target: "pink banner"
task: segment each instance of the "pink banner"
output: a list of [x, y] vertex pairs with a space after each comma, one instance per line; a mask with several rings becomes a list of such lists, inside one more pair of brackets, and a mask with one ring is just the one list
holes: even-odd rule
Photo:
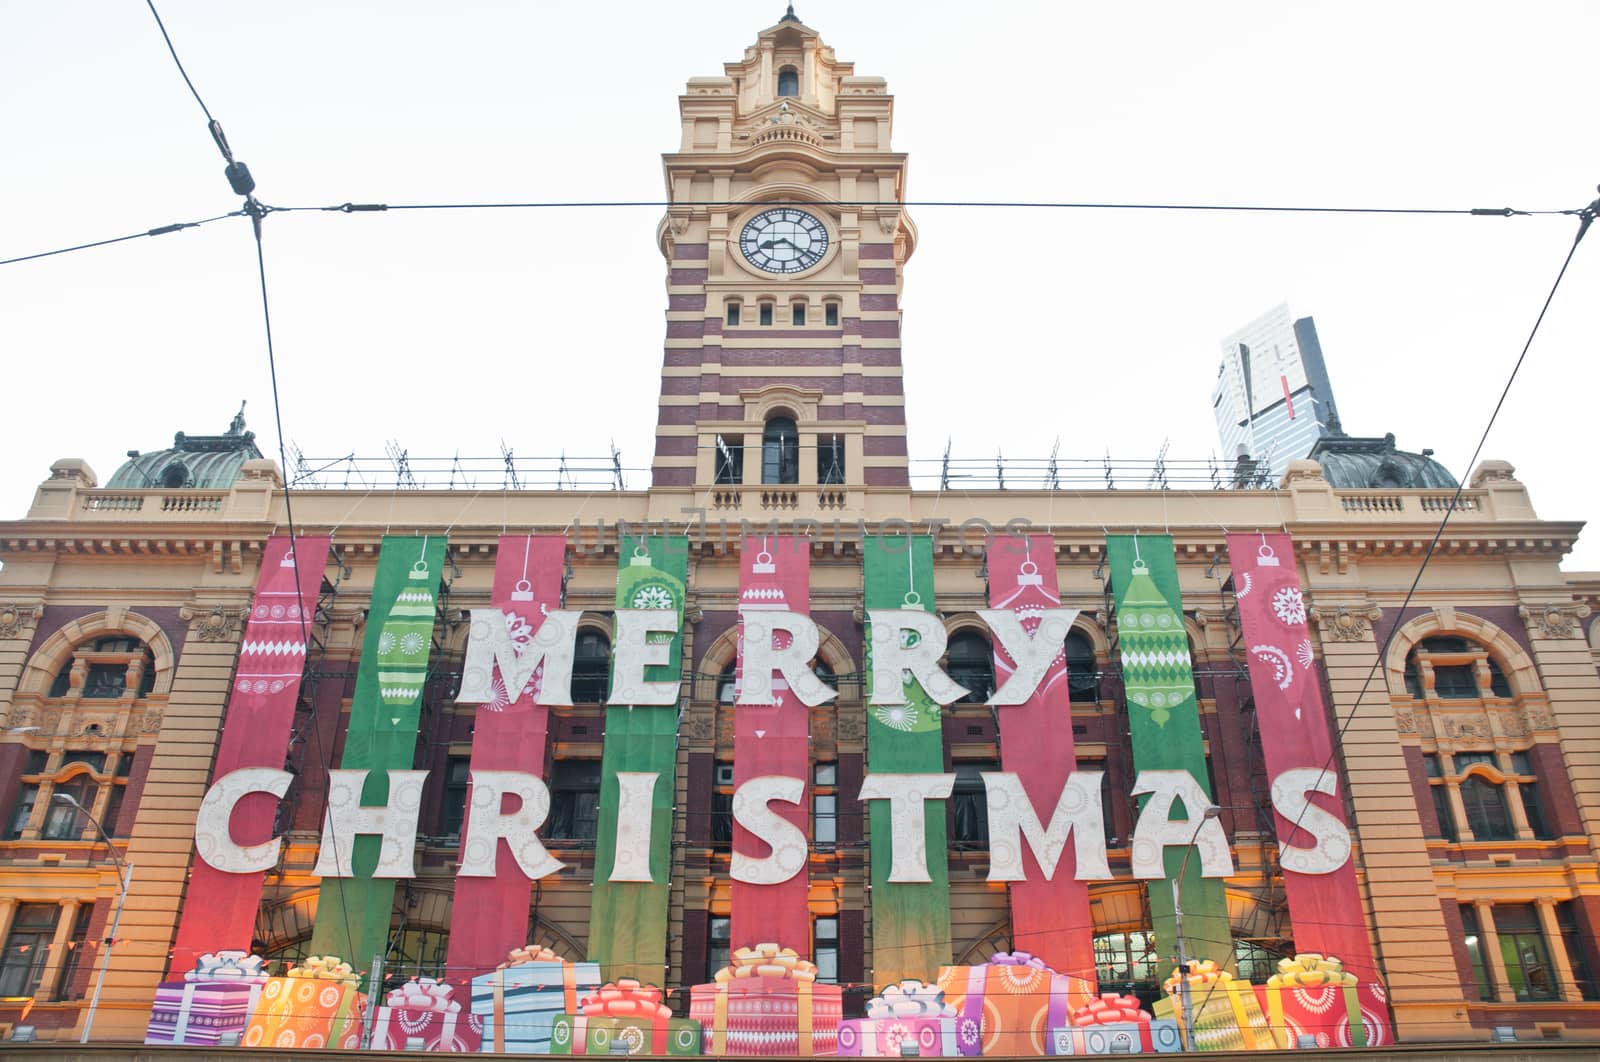
[[[1347, 827], [1343, 786], [1333, 745], [1333, 723], [1322, 696], [1292, 541], [1286, 533], [1227, 535], [1243, 638], [1248, 653], [1251, 685], [1267, 774], [1274, 784], [1286, 771], [1308, 768], [1340, 787], [1336, 794], [1309, 794], [1311, 804]], [[1297, 952], [1335, 957], [1359, 980], [1362, 1012], [1370, 1046], [1393, 1042], [1371, 947], [1353, 861], [1346, 853], [1340, 865], [1324, 874], [1281, 868]], [[1279, 844], [1284, 848], [1317, 849], [1317, 837], [1273, 810]]]
[[[810, 837], [809, 709], [775, 672], [772, 682], [777, 705], [735, 706], [734, 789], [751, 779], [771, 775], [799, 778], [806, 785], [799, 805], [775, 801], [768, 807]], [[746, 619], [765, 611], [809, 612], [809, 542], [794, 535], [745, 538], [740, 556], [739, 643], [735, 690], [743, 690], [743, 641]], [[808, 903], [809, 873], [804, 869], [782, 883], [764, 885], [733, 881], [731, 887], [731, 941], [734, 949], [772, 940], [808, 959], [813, 948]], [[771, 854], [769, 846], [735, 821], [733, 829], [734, 852], [762, 859]], [[774, 632], [774, 648], [784, 648], [790, 643], [788, 634]]]
[[[497, 856], [495, 877], [456, 877], [447, 959], [448, 981], [463, 984], [472, 977], [496, 968], [511, 950], [526, 945], [532, 883], [502, 842]], [[515, 647], [519, 649], [534, 639], [548, 611], [561, 608], [566, 542], [564, 534], [500, 537], [490, 605], [503, 613]], [[507, 691], [497, 666], [492, 681], [497, 697], [476, 708], [469, 771], [521, 771], [545, 777], [548, 708], [533, 703], [543, 675], [542, 664], [522, 691]], [[473, 810], [472, 791], [469, 787], [462, 829], [464, 845]]]
[[[211, 779], [212, 783], [238, 769], [259, 767], [282, 769], [306, 661], [306, 650], [331, 541], [327, 536], [298, 538], [292, 550], [288, 536], [272, 536], [265, 545], [257, 587], [243, 636], [239, 660], [229, 695]], [[194, 968], [201, 953], [225, 950], [249, 951], [265, 873], [231, 873], [214, 868], [195, 857], [168, 970], [168, 978], [179, 978]], [[231, 820], [231, 838], [243, 846], [269, 841], [279, 801], [268, 793], [251, 793], [239, 801]]]
[[[1010, 882], [1013, 949], [1038, 956], [1049, 967], [1085, 981], [1091, 994], [1095, 983], [1092, 921], [1086, 882], [1075, 880], [1076, 858], [1072, 844], [1065, 847], [1051, 879], [1047, 881], [1032, 850], [1024, 844], [1022, 859], [1027, 880]], [[1048, 823], [1075, 763], [1070, 694], [1064, 643], [1026, 704], [998, 707], [1002, 770], [1017, 774], [1041, 822]], [[1024, 537], [1005, 536], [994, 539], [987, 554], [989, 607], [1013, 611], [1031, 637], [1038, 631], [1041, 610], [1061, 608], [1054, 539], [1049, 534]], [[997, 687], [1010, 677], [1016, 665], [995, 641], [995, 677]]]

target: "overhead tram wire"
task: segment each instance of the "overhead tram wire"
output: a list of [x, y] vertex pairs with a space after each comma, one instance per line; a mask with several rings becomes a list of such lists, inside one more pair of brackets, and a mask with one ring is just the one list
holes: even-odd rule
[[[1317, 787], [1333, 767], [1344, 737], [1362, 706], [1373, 679], [1384, 662], [1401, 625], [1400, 621], [1418, 588], [1452, 515], [1456, 512], [1466, 484], [1464, 480], [1459, 482], [1443, 514], [1404, 598], [1364, 680], [1361, 688], [1335, 735], [1335, 742], [1317, 777]], [[1491, 412], [1466, 467], [1468, 473], [1476, 465], [1486, 442], [1580, 244], [1593, 222], [1600, 216], [1600, 197], [1585, 207], [1558, 213], [1579, 217], [1579, 226], [1561, 266]], [[1280, 844], [1287, 844], [1299, 832], [1304, 815], [1312, 806], [1308, 800]]]
[[13, 264], [85, 250], [141, 238], [160, 236], [187, 229], [196, 228], [224, 219], [244, 216], [246, 212], [242, 209], [197, 221], [175, 223], [117, 237], [4, 259], [0, 261], [0, 266]]

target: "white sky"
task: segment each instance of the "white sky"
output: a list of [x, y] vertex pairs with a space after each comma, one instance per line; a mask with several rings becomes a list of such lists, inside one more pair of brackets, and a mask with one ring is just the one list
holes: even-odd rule
[[[802, 0], [797, 11], [859, 74], [886, 76], [897, 103], [893, 148], [910, 153], [911, 199], [1142, 201], [1557, 209], [1587, 204], [1600, 177], [1593, 56], [1600, 5], [1585, 3], [880, 3]], [[904, 344], [911, 455], [1026, 456], [1100, 457], [1207, 457], [1219, 449], [1209, 402], [1223, 336], [1283, 300], [1316, 320], [1346, 430], [1429, 448], [1459, 476], [1574, 234], [1575, 219], [1272, 216], [913, 209], [922, 241], [906, 272]], [[677, 96], [690, 76], [716, 75], [784, 11], [782, 2], [338, 3], [165, 0], [158, 5], [191, 76], [270, 204], [662, 199], [659, 154], [678, 145]], [[653, 240], [658, 208], [612, 210], [279, 215], [268, 218], [266, 247], [286, 434], [309, 456], [381, 455], [388, 439], [418, 455], [494, 457], [503, 438], [520, 456], [604, 454], [613, 438], [631, 469], [648, 467], [663, 337], [664, 269]], [[130, 448], [161, 449], [176, 431], [221, 432], [243, 398], [263, 449], [276, 456], [253, 246], [243, 219], [0, 269], [0, 336], [8, 447], [0, 469], [0, 517], [20, 517], [56, 457], [85, 457], [105, 482]], [[237, 208], [203, 121], [142, 2], [0, 0], [0, 259], [209, 216]], [[1592, 398], [1600, 323], [1600, 235], [1579, 251], [1484, 454], [1515, 463], [1543, 518], [1594, 516]], [[1566, 567], [1600, 569], [1600, 533], [1589, 534]]]

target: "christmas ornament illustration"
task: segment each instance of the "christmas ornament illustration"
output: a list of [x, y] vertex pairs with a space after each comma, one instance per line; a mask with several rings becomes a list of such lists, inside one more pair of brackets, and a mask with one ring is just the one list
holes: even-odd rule
[[404, 707], [414, 703], [420, 694], [426, 678], [428, 655], [435, 614], [435, 599], [430, 572], [426, 560], [419, 558], [407, 574], [407, 583], [397, 595], [384, 620], [378, 643], [378, 671], [380, 694], [383, 704], [390, 707]]
[[1144, 561], [1136, 554], [1126, 595], [1117, 614], [1128, 700], [1152, 711], [1151, 719], [1159, 726], [1165, 726], [1171, 711], [1193, 695], [1193, 674], [1186, 633], [1181, 619], [1156, 586]]

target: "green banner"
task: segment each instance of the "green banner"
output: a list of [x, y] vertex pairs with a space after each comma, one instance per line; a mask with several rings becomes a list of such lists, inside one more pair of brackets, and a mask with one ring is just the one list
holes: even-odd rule
[[[607, 981], [629, 976], [645, 983], [662, 983], [666, 974], [671, 837], [678, 727], [678, 704], [659, 706], [613, 706], [606, 709], [588, 958], [603, 965]], [[688, 568], [688, 540], [685, 535], [625, 539], [620, 550], [616, 608], [676, 610], [679, 634], [651, 636], [671, 643], [669, 664], [645, 668], [646, 682], [677, 681], [681, 673], [683, 620]], [[615, 867], [620, 804], [619, 772], [657, 773], [649, 814], [649, 881], [609, 881]]]
[[[928, 800], [925, 805], [925, 841], [930, 881], [926, 883], [891, 883], [891, 810], [889, 800], [868, 800], [872, 891], [872, 983], [880, 986], [911, 978], [934, 982], [940, 967], [951, 962], [951, 931], [945, 800]], [[916, 679], [904, 678], [905, 706], [871, 706], [872, 672], [870, 657], [871, 623], [867, 624], [867, 773], [945, 773], [941, 710]], [[929, 536], [876, 536], [864, 541], [864, 600], [866, 609], [917, 609], [934, 613], [933, 543]]]
[[[413, 770], [423, 689], [433, 646], [432, 636], [446, 545], [445, 537], [384, 536], [376, 574], [340, 768], [370, 770], [361, 797], [362, 806], [383, 806], [390, 799], [387, 770]], [[371, 877], [381, 853], [381, 837], [363, 834], [354, 842], [352, 859], [353, 877], [322, 879], [310, 953], [340, 956], [359, 970], [366, 970], [374, 955], [387, 951], [396, 879]]]
[[[1182, 617], [1182, 603], [1172, 539], [1166, 535], [1109, 535], [1106, 542], [1116, 605], [1117, 630], [1134, 759], [1136, 770], [1187, 770], [1211, 799], [1189, 644]], [[1199, 853], [1190, 857], [1180, 885], [1186, 958], [1210, 958], [1226, 969], [1233, 968], [1234, 956], [1223, 880], [1203, 878]], [[1171, 959], [1177, 956], [1174, 887], [1189, 849], [1176, 845], [1166, 847], [1163, 858], [1167, 879], [1147, 882], [1152, 924], [1160, 954]]]

